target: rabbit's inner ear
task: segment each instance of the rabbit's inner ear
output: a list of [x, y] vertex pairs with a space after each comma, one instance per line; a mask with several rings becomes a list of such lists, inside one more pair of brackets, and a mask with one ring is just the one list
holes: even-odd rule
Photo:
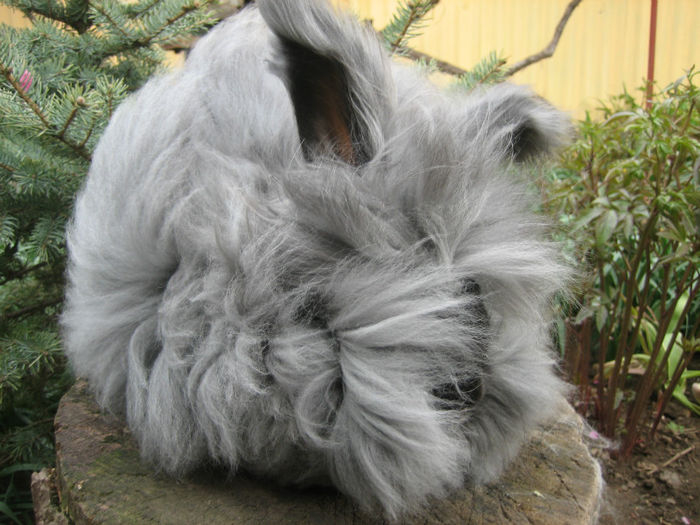
[[306, 159], [311, 161], [315, 156], [332, 153], [348, 163], [356, 166], [366, 162], [367, 156], [359, 144], [360, 133], [359, 124], [353, 117], [353, 111], [345, 68], [335, 59], [321, 55], [310, 49], [288, 39], [281, 39], [284, 79], [292, 100], [303, 151]]
[[532, 122], [526, 121], [517, 127], [512, 136], [512, 151], [514, 159], [519, 162], [523, 162], [528, 161], [546, 152], [548, 148], [547, 140]]

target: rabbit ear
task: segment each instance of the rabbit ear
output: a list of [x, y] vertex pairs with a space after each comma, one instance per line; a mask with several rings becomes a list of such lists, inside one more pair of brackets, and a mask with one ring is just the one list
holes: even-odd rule
[[287, 87], [293, 104], [304, 155], [308, 161], [319, 155], [334, 154], [349, 164], [360, 165], [372, 158], [378, 149], [384, 135], [382, 124], [390, 108], [392, 89], [387, 59], [378, 38], [371, 29], [346, 15], [334, 11], [326, 3], [319, 0], [260, 0], [259, 7], [263, 18], [279, 39], [278, 60], [279, 72]]
[[483, 151], [504, 151], [514, 160], [520, 162], [550, 154], [567, 144], [573, 136], [573, 130], [569, 117], [550, 105], [527, 88], [505, 83], [494, 86], [474, 95], [469, 104], [464, 107], [464, 111], [469, 115], [467, 133], [478, 133], [476, 139], [484, 142]]
[[312, 50], [289, 40], [281, 39], [281, 48], [284, 56], [285, 72], [284, 78], [293, 103], [299, 133], [302, 143], [302, 149], [307, 160], [311, 160], [316, 154], [331, 152], [350, 164], [357, 165], [364, 163], [370, 155], [362, 141], [364, 133], [361, 128], [362, 122], [354, 118], [346, 72], [344, 67], [336, 60], [316, 53]]
[[525, 106], [517, 117], [517, 123], [512, 130], [510, 144], [512, 156], [515, 160], [521, 162], [530, 160], [541, 156], [550, 154], [567, 144], [572, 137], [573, 131], [568, 117], [551, 106], [541, 99], [531, 98], [529, 106]]

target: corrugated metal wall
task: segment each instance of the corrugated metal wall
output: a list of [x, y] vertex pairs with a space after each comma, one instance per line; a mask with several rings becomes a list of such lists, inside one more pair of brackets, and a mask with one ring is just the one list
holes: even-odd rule
[[[538, 93], [580, 118], [586, 109], [596, 108], [598, 100], [621, 91], [624, 84], [631, 90], [641, 85], [646, 75], [649, 32], [650, 0], [583, 0], [570, 19], [553, 57], [529, 67], [514, 76], [513, 82], [531, 85]], [[512, 63], [539, 51], [548, 44], [569, 0], [442, 0], [435, 10], [432, 22], [427, 25], [422, 36], [411, 41], [411, 46], [467, 70], [493, 50], [501, 52]], [[656, 67], [655, 77], [662, 86], [673, 81], [694, 64], [700, 67], [700, 0], [658, 0]], [[389, 21], [398, 0], [335, 0], [338, 4], [348, 7], [361, 17], [373, 20], [375, 27], [381, 28]]]
[[[598, 100], [621, 91], [624, 84], [631, 90], [639, 86], [646, 75], [649, 30], [650, 0], [583, 0], [570, 19], [553, 57], [525, 69], [514, 77], [514, 82], [532, 85], [538, 93], [578, 117], [582, 117], [585, 109], [595, 108]], [[492, 50], [500, 51], [513, 63], [542, 49], [550, 40], [568, 0], [442, 0], [422, 36], [412, 41], [411, 45], [431, 55], [466, 69], [471, 67]], [[676, 79], [693, 64], [700, 64], [700, 0], [658, 0], [657, 48], [655, 77], [662, 86]], [[337, 3], [354, 11], [362, 18], [373, 20], [375, 27], [382, 28], [394, 12], [398, 0], [333, 0]], [[20, 19], [6, 8], [0, 8], [0, 22], [17, 24]]]
[[15, 10], [9, 8], [4, 6], [0, 6], [0, 23], [12, 25], [16, 27], [25, 26], [28, 24], [27, 20], [23, 17], [19, 11]]

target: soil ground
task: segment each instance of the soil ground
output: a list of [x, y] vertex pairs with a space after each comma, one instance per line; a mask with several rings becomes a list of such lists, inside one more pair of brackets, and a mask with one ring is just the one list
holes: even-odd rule
[[621, 524], [640, 524], [644, 525], [659, 524], [700, 525], [700, 418], [672, 400], [667, 409], [653, 443], [641, 443], [630, 459], [624, 462], [611, 459], [608, 451], [598, 450], [597, 454], [602, 464], [606, 487], [606, 504], [600, 520], [601, 525]]

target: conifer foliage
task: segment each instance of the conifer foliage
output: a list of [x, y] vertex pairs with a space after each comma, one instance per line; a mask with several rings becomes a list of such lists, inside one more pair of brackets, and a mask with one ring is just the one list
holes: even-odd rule
[[28, 27], [19, 29], [0, 24], [0, 249], [0, 499], [0, 520], [25, 521], [22, 514], [31, 508], [25, 483], [29, 472], [53, 461], [52, 420], [58, 400], [70, 381], [61, 352], [56, 319], [62, 303], [65, 254], [64, 233], [74, 196], [87, 172], [92, 152], [112, 113], [128, 93], [136, 89], [163, 66], [165, 55], [162, 47], [182, 38], [202, 32], [213, 23], [208, 0], [144, 0], [125, 3], [107, 0], [4, 0], [0, 3], [21, 10], [30, 22]]
[[429, 14], [439, 2], [439, 0], [404, 0], [400, 1], [392, 18], [385, 28], [381, 32], [382, 36], [388, 48], [393, 52], [397, 51], [408, 40], [417, 36], [421, 33], [421, 29], [425, 26]]

